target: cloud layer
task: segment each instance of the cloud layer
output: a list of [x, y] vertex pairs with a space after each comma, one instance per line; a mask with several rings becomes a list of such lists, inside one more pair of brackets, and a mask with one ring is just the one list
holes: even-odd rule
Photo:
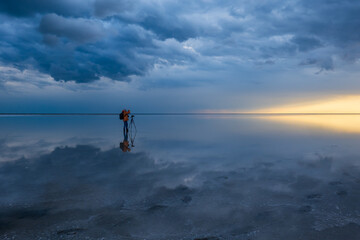
[[275, 64], [282, 61], [300, 68], [312, 66], [324, 71], [332, 70], [337, 66], [337, 62], [356, 62], [360, 56], [360, 35], [357, 30], [360, 23], [360, 3], [349, 1], [318, 0], [314, 1], [285, 1], [274, 0], [263, 2], [250, 3], [246, 1], [237, 2], [212, 0], [192, 1], [173, 1], [143, 0], [133, 1], [123, 0], [59, 1], [55, 0], [41, 1], [19, 0], [15, 1], [0, 1], [0, 65], [10, 67], [15, 67], [20, 70], [31, 69], [50, 75], [55, 81], [72, 81], [83, 83], [99, 80], [103, 77], [126, 82], [133, 76], [143, 76], [160, 64], [165, 66], [172, 65], [189, 66], [193, 69], [204, 69], [209, 72], [214, 71], [214, 66], [225, 70], [235, 64], [244, 67], [262, 64]]

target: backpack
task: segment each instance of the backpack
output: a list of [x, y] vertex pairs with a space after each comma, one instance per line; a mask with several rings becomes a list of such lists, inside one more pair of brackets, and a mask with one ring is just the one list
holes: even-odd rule
[[124, 113], [122, 111], [119, 115], [119, 119], [122, 120], [124, 119]]

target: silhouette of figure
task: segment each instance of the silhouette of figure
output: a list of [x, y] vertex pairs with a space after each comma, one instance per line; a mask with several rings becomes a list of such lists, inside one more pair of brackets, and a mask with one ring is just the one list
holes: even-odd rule
[[124, 139], [121, 143], [120, 141], [120, 150], [121, 148], [123, 152], [130, 152], [131, 150], [129, 146], [128, 136], [128, 132], [127, 131], [125, 132], [124, 130]]
[[128, 130], [128, 122], [129, 118], [130, 110], [123, 109], [125, 110], [122, 111], [123, 115], [124, 129], [124, 133], [126, 132], [127, 134]]

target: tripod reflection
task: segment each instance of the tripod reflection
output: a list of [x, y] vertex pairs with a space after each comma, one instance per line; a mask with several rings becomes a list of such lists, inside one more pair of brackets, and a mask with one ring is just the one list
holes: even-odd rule
[[[121, 148], [123, 152], [129, 152], [132, 150], [130, 149], [136, 146], [134, 144], [135, 140], [137, 131], [134, 119], [134, 115], [132, 115], [131, 118], [129, 126], [129, 131], [123, 131], [124, 139], [121, 143], [120, 141], [120, 150]], [[130, 143], [132, 144], [129, 144], [129, 137], [130, 139]]]

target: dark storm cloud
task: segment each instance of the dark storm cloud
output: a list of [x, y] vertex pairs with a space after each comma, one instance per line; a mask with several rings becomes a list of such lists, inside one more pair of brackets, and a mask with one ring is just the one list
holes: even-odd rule
[[125, 0], [96, 0], [94, 4], [94, 12], [95, 16], [101, 17], [105, 17], [119, 14], [131, 9], [134, 6], [133, 1]]
[[[87, 82], [98, 79], [102, 76], [108, 77], [117, 80], [125, 80], [128, 75], [143, 75], [151, 65], [151, 60], [137, 55], [131, 51], [135, 44], [144, 45], [148, 45], [147, 40], [150, 40], [145, 36], [139, 36], [135, 29], [130, 28], [126, 30], [124, 27], [124, 31], [129, 33], [129, 35], [111, 38], [109, 42], [99, 42], [91, 44], [77, 46], [71, 49], [67, 49], [66, 43], [56, 48], [46, 50], [54, 55], [43, 55], [44, 59], [38, 61], [40, 67], [51, 74], [57, 80], [74, 80], [77, 82]], [[77, 35], [75, 34], [70, 37], [78, 36], [76, 40], [89, 41], [91, 38], [83, 38], [84, 34]], [[88, 33], [92, 34], [92, 32], [85, 32], [85, 36]], [[56, 50], [63, 48], [62, 52]], [[116, 54], [120, 52], [120, 56]], [[153, 47], [150, 43], [150, 48]]]
[[[188, 9], [189, 5], [193, 5], [187, 1], [181, 2], [167, 2], [145, 1], [141, 1], [137, 4], [131, 1], [124, 0], [120, 1], [109, 0], [103, 1], [99, 0], [95, 2], [95, 16], [101, 17], [115, 17], [121, 21], [130, 24], [135, 24], [155, 33], [158, 38], [162, 40], [173, 38], [181, 42], [193, 37], [199, 36], [201, 30], [197, 24], [194, 24], [193, 19], [186, 18], [186, 14], [189, 14]], [[196, 10], [200, 7], [195, 4]]]
[[75, 16], [88, 15], [91, 9], [91, 5], [93, 1], [71, 0], [10, 0], [0, 0], [0, 12], [6, 13], [6, 14], [18, 17], [31, 17], [37, 14], [55, 13], [63, 15], [71, 16]]
[[[105, 77], [126, 82], [133, 75], [145, 75], [157, 64], [168, 64], [191, 65], [194, 70], [198, 64], [203, 69], [204, 59], [214, 57], [224, 59], [220, 68], [226, 68], [227, 58], [237, 59], [241, 62], [257, 63], [270, 61], [276, 63], [278, 59], [291, 59], [297, 61], [300, 66], [314, 65], [323, 70], [335, 69], [336, 62], [332, 59], [340, 59], [350, 62], [356, 61], [360, 56], [359, 46], [360, 34], [357, 29], [360, 24], [360, 3], [352, 1], [334, 1], [326, 0], [306, 1], [283, 1], [275, 0], [263, 2], [233, 1], [131, 1], [127, 0], [59, 1], [22, 0], [14, 1], [1, 0], [0, 5], [2, 16], [0, 43], [0, 56], [1, 64], [24, 68], [32, 68], [50, 75], [56, 80], [83, 82], [90, 82]], [[207, 71], [213, 71], [214, 67], [208, 67]]]
[[58, 37], [65, 37], [71, 40], [82, 42], [86, 42], [95, 40], [100, 38], [104, 34], [104, 30], [100, 22], [83, 19], [76, 19], [70, 18], [70, 19], [59, 16], [55, 14], [48, 14], [43, 17], [40, 23], [40, 32], [46, 35], [54, 35]]
[[[1, 61], [5, 63], [11, 63], [21, 69], [34, 68], [49, 74], [56, 80], [63, 80], [68, 81], [73, 80], [77, 82], [88, 82], [99, 79], [102, 75], [116, 80], [127, 80], [128, 75], [143, 75], [151, 67], [155, 60], [152, 56], [146, 54], [145, 51], [149, 51], [158, 47], [152, 41], [152, 34], [134, 25], [124, 25], [119, 23], [117, 27], [112, 29], [112, 34], [102, 41], [99, 41], [103, 30], [102, 25], [95, 21], [79, 19], [65, 19], [56, 15], [45, 15], [40, 24], [40, 31], [44, 34], [43, 38], [39, 33], [28, 31], [30, 27], [19, 24], [17, 33], [7, 29], [2, 29], [5, 33], [0, 39], [5, 39], [6, 44], [0, 45], [4, 50], [0, 56]], [[46, 43], [43, 46], [40, 42]], [[23, 39], [29, 39], [24, 42]]]

